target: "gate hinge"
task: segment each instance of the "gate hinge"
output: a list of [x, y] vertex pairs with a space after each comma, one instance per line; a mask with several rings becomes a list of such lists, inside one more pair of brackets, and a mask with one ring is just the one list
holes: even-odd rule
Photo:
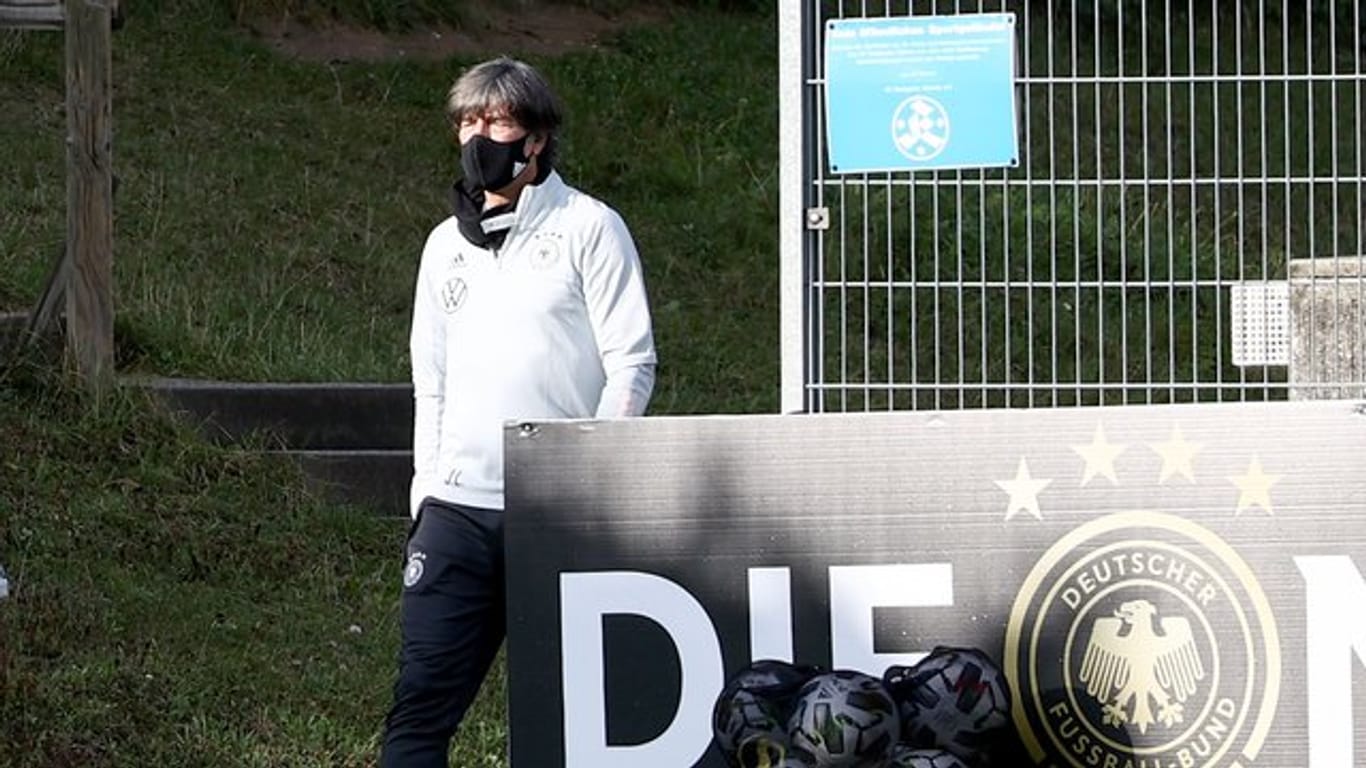
[[828, 229], [830, 225], [829, 218], [829, 209], [826, 207], [814, 207], [806, 209], [805, 215], [806, 225], [807, 230], [824, 230]]

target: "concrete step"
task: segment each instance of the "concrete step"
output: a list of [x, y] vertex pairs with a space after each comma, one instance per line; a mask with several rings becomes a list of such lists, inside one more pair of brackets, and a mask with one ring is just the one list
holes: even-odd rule
[[135, 382], [156, 394], [174, 410], [188, 415], [210, 440], [238, 443], [253, 435], [266, 435], [285, 449], [312, 450], [406, 450], [411, 448], [413, 411], [412, 389], [410, 384], [360, 383], [253, 383], [161, 378]]
[[384, 516], [406, 517], [409, 513], [409, 485], [412, 475], [411, 451], [404, 450], [287, 450], [276, 454], [292, 459], [300, 465], [316, 490], [328, 498], [369, 508]]
[[6, 336], [19, 333], [25, 328], [28, 321], [28, 316], [27, 312], [0, 311], [0, 336]]
[[23, 339], [28, 321], [28, 313], [20, 312], [0, 311], [0, 355], [7, 355], [9, 351]]
[[210, 440], [226, 444], [265, 440], [269, 453], [297, 462], [318, 491], [328, 498], [370, 508], [383, 515], [404, 516], [408, 515], [408, 491], [412, 473], [411, 450], [413, 406], [411, 385], [364, 383], [250, 383], [172, 378], [124, 379], [123, 384], [143, 387], [191, 423]]

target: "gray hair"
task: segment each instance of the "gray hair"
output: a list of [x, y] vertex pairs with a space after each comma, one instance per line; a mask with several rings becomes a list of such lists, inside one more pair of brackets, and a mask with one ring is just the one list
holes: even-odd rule
[[548, 142], [541, 156], [548, 163], [553, 162], [558, 144], [557, 133], [562, 121], [562, 111], [558, 98], [540, 72], [526, 63], [504, 56], [481, 63], [464, 72], [448, 91], [445, 107], [452, 129], [456, 131], [466, 114], [480, 114], [497, 109], [505, 110], [531, 133], [544, 136]]

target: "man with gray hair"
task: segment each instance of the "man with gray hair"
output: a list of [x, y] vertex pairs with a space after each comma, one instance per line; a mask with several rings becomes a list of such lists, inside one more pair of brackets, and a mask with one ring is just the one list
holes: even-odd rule
[[410, 343], [415, 404], [410, 529], [401, 606], [401, 648], [392, 706], [385, 720], [381, 766], [446, 766], [450, 742], [505, 636], [503, 536], [503, 426], [507, 421], [550, 418], [616, 418], [642, 415], [653, 389], [656, 356], [641, 266], [632, 238], [617, 212], [565, 183], [554, 168], [561, 114], [558, 100], [539, 72], [522, 62], [502, 57], [469, 69], [450, 88], [446, 108], [461, 149], [462, 178], [453, 187], [453, 215], [435, 227], [426, 241], [418, 271]]

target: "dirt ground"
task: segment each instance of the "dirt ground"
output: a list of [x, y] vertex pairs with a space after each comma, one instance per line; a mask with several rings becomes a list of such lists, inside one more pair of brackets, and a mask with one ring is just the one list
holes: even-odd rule
[[456, 55], [476, 56], [509, 55], [552, 55], [599, 46], [620, 30], [635, 26], [664, 23], [672, 13], [668, 3], [637, 3], [617, 13], [608, 14], [571, 4], [546, 4], [531, 12], [497, 0], [487, 0], [473, 4], [469, 23], [461, 28], [415, 30], [395, 35], [343, 26], [310, 26], [294, 22], [252, 24], [253, 31], [278, 51], [310, 61], [371, 61], [406, 58], [438, 60]]

